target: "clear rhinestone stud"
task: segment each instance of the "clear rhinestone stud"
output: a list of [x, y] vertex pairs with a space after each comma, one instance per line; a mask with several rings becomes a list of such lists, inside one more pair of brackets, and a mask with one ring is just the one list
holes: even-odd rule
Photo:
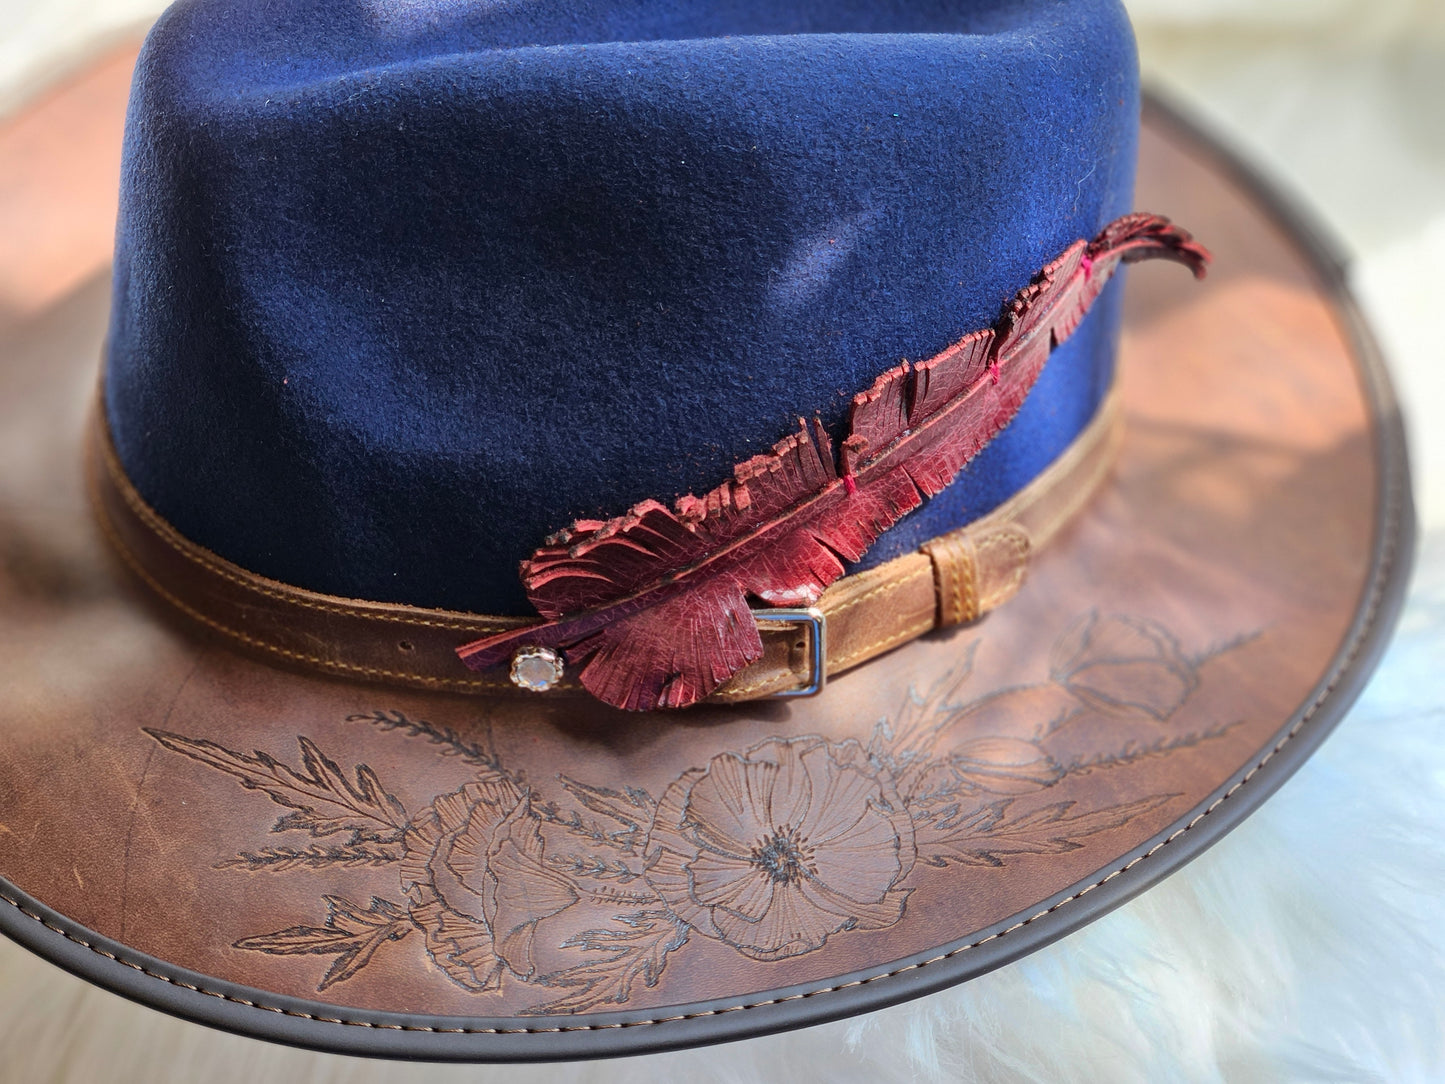
[[530, 646], [519, 648], [513, 655], [509, 679], [519, 688], [534, 692], [547, 692], [562, 679], [564, 668], [562, 657], [555, 650], [545, 647]]

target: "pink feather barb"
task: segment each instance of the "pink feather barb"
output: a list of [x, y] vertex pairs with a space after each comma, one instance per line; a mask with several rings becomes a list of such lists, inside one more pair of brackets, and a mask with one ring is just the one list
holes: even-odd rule
[[553, 536], [520, 566], [524, 588], [545, 621], [478, 640], [458, 649], [458, 656], [474, 671], [503, 665], [522, 645], [563, 649], [587, 690], [606, 703], [628, 710], [685, 707], [703, 699], [764, 652], [748, 597], [775, 607], [810, 606], [882, 533], [943, 488], [1011, 421], [1033, 386], [1052, 349], [1073, 333], [1120, 263], [1163, 257], [1184, 264], [1202, 279], [1210, 254], [1163, 216], [1135, 213], [1110, 222], [1092, 241], [1076, 241], [1010, 300], [995, 327], [973, 332], [928, 361], [894, 367], [853, 399], [847, 435], [837, 452], [820, 421], [804, 421], [769, 452], [737, 464], [733, 478], [702, 496], [681, 496], [672, 508], [650, 499], [611, 521], [582, 520]]

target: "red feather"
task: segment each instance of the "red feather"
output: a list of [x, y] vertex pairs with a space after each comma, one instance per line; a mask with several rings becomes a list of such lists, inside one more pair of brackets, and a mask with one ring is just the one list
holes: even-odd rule
[[1160, 216], [1133, 213], [1108, 225], [1092, 242], [1076, 241], [1009, 302], [995, 328], [975, 331], [927, 362], [890, 369], [853, 400], [847, 435], [837, 455], [820, 421], [805, 422], [769, 452], [737, 464], [733, 478], [701, 497], [685, 495], [671, 509], [652, 499], [609, 521], [584, 520], [548, 539], [520, 568], [524, 587], [545, 622], [488, 637], [457, 649], [464, 663], [477, 670], [502, 664], [523, 644], [562, 648], [572, 664], [586, 663], [580, 680], [598, 699], [628, 710], [686, 706], [701, 700], [762, 653], [762, 643], [747, 600], [749, 595], [775, 606], [810, 606], [881, 534], [944, 487], [1017, 413], [1053, 348], [1073, 333], [1119, 263], [1163, 256], [1186, 265], [1202, 278], [1209, 256], [1188, 234]]

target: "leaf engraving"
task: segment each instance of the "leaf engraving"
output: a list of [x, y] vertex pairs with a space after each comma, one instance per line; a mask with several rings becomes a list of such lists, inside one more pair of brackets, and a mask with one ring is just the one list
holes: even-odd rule
[[315, 845], [304, 848], [282, 847], [267, 847], [255, 852], [242, 852], [235, 857], [216, 863], [216, 869], [243, 869], [251, 871], [286, 872], [294, 869], [353, 868], [387, 865], [400, 861], [404, 852], [399, 846], [374, 843], [346, 846]]
[[275, 831], [298, 829], [319, 837], [339, 833], [350, 833], [350, 842], [397, 842], [409, 822], [401, 802], [385, 790], [369, 765], [358, 765], [352, 780], [306, 736], [297, 737], [303, 764], [298, 772], [264, 752], [241, 754], [211, 741], [187, 738], [178, 734], [146, 728], [145, 732], [166, 748], [235, 777], [245, 789], [263, 791], [273, 802], [293, 810], [278, 821]]
[[636, 787], [626, 787], [621, 790], [591, 786], [561, 774], [557, 781], [586, 808], [618, 823], [623, 830], [601, 830], [607, 843], [631, 855], [645, 833], [655, 802], [646, 791]]
[[637, 982], [648, 988], [656, 985], [665, 967], [668, 954], [681, 948], [688, 941], [688, 927], [664, 910], [645, 910], [615, 917], [622, 928], [585, 930], [564, 941], [562, 946], [600, 954], [602, 958], [551, 974], [545, 980], [546, 986], [574, 988], [571, 993], [526, 1010], [526, 1015], [569, 1014], [593, 1011], [603, 1006], [622, 1004], [629, 1000]]
[[951, 863], [976, 866], [1001, 867], [1005, 856], [1058, 854], [1078, 849], [1082, 838], [1120, 827], [1176, 798], [1178, 794], [1161, 794], [1101, 809], [1076, 811], [1079, 803], [1072, 800], [1053, 803], [1024, 813], [1014, 814], [1015, 799], [1002, 800], [957, 818], [942, 818], [919, 832], [920, 861], [940, 868]]
[[367, 965], [382, 945], [402, 939], [415, 927], [405, 908], [384, 899], [373, 896], [366, 911], [340, 896], [324, 895], [328, 913], [324, 926], [298, 926], [266, 935], [242, 939], [234, 947], [277, 955], [332, 955], [336, 957], [317, 987], [319, 992], [350, 978]]
[[453, 758], [481, 770], [480, 778], [515, 778], [504, 770], [495, 754], [489, 748], [462, 739], [453, 728], [434, 724], [425, 720], [412, 720], [398, 710], [378, 710], [370, 713], [360, 713], [347, 716], [347, 722], [370, 722], [383, 732], [400, 730], [410, 737], [419, 737], [438, 747], [441, 756]]
[[549, 856], [548, 864], [574, 878], [588, 878], [625, 884], [631, 883], [642, 876], [642, 871], [633, 868], [620, 859], [610, 859], [589, 855], [574, 854], [570, 855]]
[[301, 748], [301, 770], [292, 769], [267, 753], [238, 753], [212, 741], [199, 740], [146, 727], [146, 733], [172, 752], [180, 753], [238, 779], [247, 791], [263, 791], [274, 802], [293, 810], [276, 822], [276, 831], [302, 830], [314, 835], [351, 834], [351, 842], [395, 843], [406, 829], [406, 809], [383, 786], [369, 766], [358, 765], [353, 780], [307, 736], [295, 739]]

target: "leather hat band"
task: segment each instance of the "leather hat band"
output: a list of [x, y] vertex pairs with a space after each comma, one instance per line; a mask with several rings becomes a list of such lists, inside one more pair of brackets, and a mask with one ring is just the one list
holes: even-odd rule
[[[476, 693], [519, 692], [506, 672], [473, 673], [458, 660], [457, 645], [532, 623], [534, 619], [465, 613], [325, 595], [257, 575], [186, 539], [142, 499], [124, 472], [113, 447], [103, 409], [98, 409], [87, 462], [101, 529], [123, 562], [160, 597], [201, 625], [270, 660], [343, 677], [449, 692]], [[1104, 401], [1094, 419], [1055, 462], [1000, 508], [963, 528], [930, 540], [920, 550], [834, 582], [810, 611], [758, 611], [765, 654], [713, 694], [717, 702], [816, 692], [828, 678], [933, 630], [975, 620], [1014, 595], [1025, 577], [1030, 554], [1039, 551], [1086, 502], [1109, 472], [1122, 434], [1116, 391]], [[566, 676], [547, 695], [584, 690]]]

